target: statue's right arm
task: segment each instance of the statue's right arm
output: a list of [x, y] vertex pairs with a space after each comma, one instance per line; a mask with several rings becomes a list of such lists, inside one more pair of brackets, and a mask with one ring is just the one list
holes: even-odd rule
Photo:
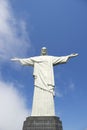
[[20, 59], [22, 58], [15, 58], [17, 57], [13, 58], [10, 60], [15, 62], [16, 61], [22, 63], [20, 64], [25, 66], [26, 65], [33, 66], [34, 64], [34, 63], [31, 58], [26, 58]]
[[11, 61], [20, 61], [20, 58], [14, 57], [16, 58], [12, 58]]

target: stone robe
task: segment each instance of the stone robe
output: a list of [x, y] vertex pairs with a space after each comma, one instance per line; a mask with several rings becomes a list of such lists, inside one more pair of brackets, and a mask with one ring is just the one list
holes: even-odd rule
[[62, 57], [50, 56], [47, 55], [43, 56], [37, 56], [28, 58], [20, 59], [20, 63], [23, 65], [33, 66], [34, 68], [33, 74], [34, 78], [34, 86], [35, 86], [34, 90], [33, 103], [32, 112], [31, 116], [55, 116], [54, 101], [54, 88], [55, 84], [54, 81], [54, 77], [53, 66], [64, 63], [66, 63], [69, 57], [70, 56], [60, 56]]

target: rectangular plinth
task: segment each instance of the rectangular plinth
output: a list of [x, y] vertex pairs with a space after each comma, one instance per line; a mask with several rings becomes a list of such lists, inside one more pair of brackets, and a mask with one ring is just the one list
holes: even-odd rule
[[30, 116], [32, 117], [27, 117], [25, 122], [24, 120], [23, 130], [63, 130], [62, 126], [62, 122], [60, 121], [59, 117], [54, 117], [56, 116], [51, 117], [50, 115], [50, 117], [46, 116], [42, 117], [38, 116], [39, 117], [34, 117]]

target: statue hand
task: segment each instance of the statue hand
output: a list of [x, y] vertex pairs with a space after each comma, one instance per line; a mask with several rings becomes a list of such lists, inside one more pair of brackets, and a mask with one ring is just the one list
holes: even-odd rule
[[74, 53], [71, 55], [75, 56], [78, 56], [78, 53]]
[[19, 58], [15, 58], [17, 57], [13, 58], [12, 57], [11, 61], [19, 61]]
[[74, 53], [70, 55], [69, 56], [69, 57], [73, 57], [78, 56], [78, 53]]

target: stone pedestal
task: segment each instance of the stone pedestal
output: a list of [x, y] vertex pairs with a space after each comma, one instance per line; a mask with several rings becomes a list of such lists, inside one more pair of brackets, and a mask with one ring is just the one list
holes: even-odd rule
[[27, 117], [25, 122], [24, 120], [23, 129], [21, 130], [63, 130], [62, 126], [62, 122], [60, 121], [59, 117], [53, 116], [54, 117], [48, 116], [40, 116], [36, 117], [35, 115], [35, 117], [33, 116], [29, 117]]

